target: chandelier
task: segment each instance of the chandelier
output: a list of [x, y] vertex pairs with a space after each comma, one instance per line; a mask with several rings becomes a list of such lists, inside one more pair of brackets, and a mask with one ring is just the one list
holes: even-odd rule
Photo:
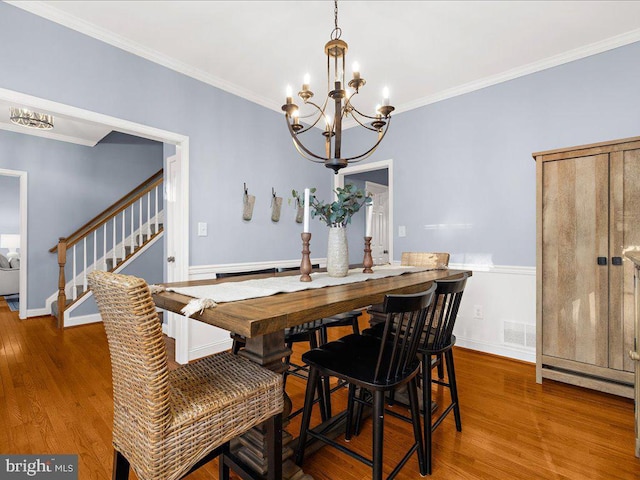
[[[347, 84], [351, 91], [345, 90], [345, 67], [348, 44], [341, 39], [342, 30], [338, 26], [338, 4], [334, 0], [334, 28], [324, 50], [327, 57], [327, 95], [322, 105], [312, 102], [314, 94], [310, 89], [310, 75], [305, 75], [302, 87], [298, 94], [304, 105], [310, 106], [311, 113], [302, 116], [299, 107], [293, 102], [291, 86], [287, 87], [286, 103], [282, 106], [290, 135], [297, 150], [303, 157], [318, 163], [322, 163], [336, 173], [350, 163], [354, 163], [367, 158], [375, 151], [387, 132], [391, 119], [390, 114], [395, 108], [389, 104], [389, 94], [386, 86], [383, 92], [383, 104], [377, 106], [374, 115], [367, 115], [355, 108], [352, 99], [367, 82], [361, 77], [358, 63], [353, 64], [351, 80]], [[374, 144], [363, 153], [346, 158], [342, 156], [342, 128], [345, 117], [351, 117], [359, 126], [371, 131], [377, 136]], [[317, 154], [302, 144], [301, 135], [313, 130], [320, 121], [324, 120], [324, 129], [321, 133], [324, 137], [324, 152]], [[329, 112], [333, 104], [333, 115]], [[300, 120], [305, 120], [305, 126]]]
[[54, 128], [54, 120], [52, 115], [35, 112], [33, 112], [27, 109], [14, 107], [10, 107], [10, 119], [12, 123], [26, 127], [46, 130]]

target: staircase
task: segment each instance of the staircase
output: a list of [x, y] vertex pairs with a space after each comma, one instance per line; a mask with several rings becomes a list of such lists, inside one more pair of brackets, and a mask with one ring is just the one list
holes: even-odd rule
[[69, 236], [60, 238], [57, 245], [50, 249], [50, 253], [57, 253], [59, 269], [58, 290], [49, 299], [52, 315], [56, 317], [59, 329], [63, 327], [71, 312], [87, 299], [90, 294], [87, 283], [87, 275], [94, 270], [118, 272], [146, 250], [162, 236], [164, 215], [163, 204], [163, 172], [162, 169]]

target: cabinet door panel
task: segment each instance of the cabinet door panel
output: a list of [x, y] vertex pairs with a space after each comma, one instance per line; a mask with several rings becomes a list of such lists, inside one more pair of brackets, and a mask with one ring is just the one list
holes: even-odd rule
[[[612, 153], [610, 160], [610, 257], [624, 257], [624, 252], [630, 250], [640, 250], [640, 149]], [[609, 356], [609, 368], [633, 372], [634, 368], [633, 361], [628, 357], [628, 352], [633, 349], [634, 327], [634, 265], [626, 258], [621, 266], [612, 265], [610, 269]]]
[[542, 273], [544, 281], [542, 292], [543, 324], [543, 354], [600, 366], [608, 367], [608, 265], [597, 265], [597, 256], [607, 257], [609, 238], [608, 227], [609, 179], [608, 164], [609, 158], [607, 154], [546, 162], [543, 166], [542, 257]]

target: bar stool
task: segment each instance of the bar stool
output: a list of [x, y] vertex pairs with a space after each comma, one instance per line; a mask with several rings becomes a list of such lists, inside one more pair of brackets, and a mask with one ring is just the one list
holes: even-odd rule
[[[450, 254], [446, 252], [402, 252], [401, 257], [401, 266], [412, 266], [436, 269], [444, 269], [448, 268], [450, 258]], [[371, 305], [367, 311], [370, 316], [370, 323], [372, 326], [376, 323], [383, 321], [384, 317], [381, 304]], [[440, 379], [444, 379], [444, 370], [442, 356], [436, 356], [433, 360], [433, 368], [437, 367], [438, 375]], [[393, 404], [394, 398], [392, 391], [389, 399], [391, 404]]]
[[[302, 356], [303, 361], [310, 366], [310, 376], [307, 385], [303, 415], [296, 459], [298, 465], [302, 464], [308, 436], [322, 441], [372, 467], [373, 480], [382, 480], [384, 433], [384, 394], [400, 385], [408, 385], [414, 437], [414, 442], [389, 478], [394, 477], [405, 464], [413, 453], [417, 452], [421, 475], [426, 473], [417, 392], [416, 377], [421, 367], [417, 352], [427, 314], [435, 289], [435, 284], [428, 291], [411, 295], [386, 295], [383, 308], [386, 316], [382, 337], [352, 334], [309, 351]], [[346, 410], [334, 418], [344, 417], [346, 424], [345, 440], [349, 440], [351, 436], [351, 423], [356, 386], [373, 393], [373, 435], [372, 458], [367, 458], [320, 433], [315, 432], [309, 428], [314, 394], [313, 384], [319, 376], [334, 376], [349, 383], [349, 402]]]
[[[463, 274], [460, 278], [435, 280], [436, 289], [432, 307], [427, 317], [418, 350], [422, 363], [422, 398], [424, 421], [424, 433], [427, 474], [432, 474], [432, 434], [450, 412], [453, 411], [457, 431], [461, 431], [461, 419], [453, 355], [453, 347], [456, 341], [453, 331], [459, 308], [466, 284], [467, 275]], [[432, 405], [432, 383], [449, 388], [451, 400], [450, 404], [434, 420], [431, 408], [424, 408]], [[436, 380], [432, 376], [433, 361], [436, 356], [443, 356], [446, 363], [448, 382], [441, 378]], [[384, 333], [384, 327], [381, 323], [363, 331], [363, 336], [374, 336], [380, 339]], [[356, 435], [359, 431], [361, 413], [359, 410], [356, 414]]]
[[175, 479], [182, 478], [219, 455], [219, 478], [228, 480], [230, 467], [243, 478], [264, 479], [230, 450], [230, 441], [264, 422], [267, 439], [267, 479], [280, 479], [282, 474], [282, 440], [281, 413], [283, 409], [282, 377], [246, 359], [228, 352], [219, 353], [169, 371], [164, 339], [150, 291], [144, 279], [94, 270], [88, 278], [104, 324], [111, 356], [114, 404], [113, 437], [114, 454], [113, 480], [127, 479], [131, 467], [140, 480]]

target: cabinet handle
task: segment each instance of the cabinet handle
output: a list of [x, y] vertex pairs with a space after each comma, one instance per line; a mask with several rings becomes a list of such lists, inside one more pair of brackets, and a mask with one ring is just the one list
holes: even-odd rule
[[607, 265], [607, 257], [597, 257], [597, 264], [600, 265]]
[[612, 265], [614, 265], [619, 266], [623, 264], [623, 260], [622, 257], [612, 257], [611, 260]]
[[632, 350], [630, 352], [629, 350], [629, 355], [632, 360], [636, 361], [640, 361], [640, 355], [639, 353]]

